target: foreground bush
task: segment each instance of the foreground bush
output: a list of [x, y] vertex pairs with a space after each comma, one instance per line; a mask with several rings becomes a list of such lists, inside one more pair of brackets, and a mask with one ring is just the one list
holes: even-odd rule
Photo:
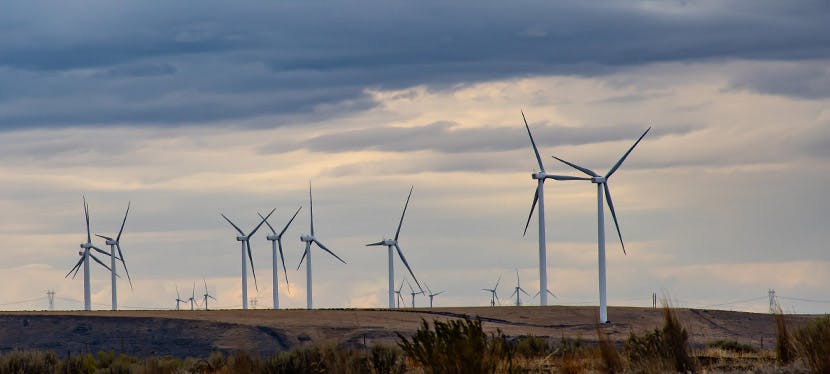
[[830, 373], [830, 316], [824, 316], [813, 321], [799, 329], [794, 336], [796, 350], [811, 372], [816, 373]]
[[757, 353], [758, 349], [752, 345], [741, 343], [735, 340], [716, 340], [718, 341], [711, 342], [706, 345], [710, 348], [720, 349], [726, 351], [737, 353]]
[[689, 352], [688, 333], [682, 325], [672, 309], [667, 306], [663, 308], [664, 324], [663, 329], [657, 329], [642, 336], [638, 336], [632, 333], [625, 345], [625, 349], [631, 364], [639, 367], [639, 370], [654, 371], [664, 371], [687, 372], [695, 370], [696, 365]]
[[434, 329], [423, 319], [420, 328], [410, 340], [399, 334], [400, 346], [406, 356], [427, 373], [484, 373], [513, 372], [513, 349], [500, 330], [494, 334], [488, 335], [483, 331], [480, 319], [471, 320], [465, 316], [465, 320], [433, 321]]

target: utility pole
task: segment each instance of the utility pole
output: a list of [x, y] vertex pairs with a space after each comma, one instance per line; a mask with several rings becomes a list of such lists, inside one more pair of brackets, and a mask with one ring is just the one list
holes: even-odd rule
[[775, 291], [774, 289], [770, 289], [768, 290], [769, 300], [769, 312], [772, 314], [776, 313], [779, 308], [777, 308], [777, 303], [775, 300]]
[[46, 294], [47, 294], [49, 310], [52, 311], [54, 310], [54, 303], [55, 291], [51, 290], [47, 290]]
[[656, 308], [657, 306], [657, 297], [655, 292], [652, 293], [653, 308]]

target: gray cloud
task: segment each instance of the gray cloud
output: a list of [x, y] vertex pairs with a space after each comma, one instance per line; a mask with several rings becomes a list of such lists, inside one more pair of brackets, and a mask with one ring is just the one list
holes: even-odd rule
[[733, 89], [744, 89], [769, 94], [810, 99], [821, 99], [830, 97], [830, 69], [825, 61], [818, 61], [814, 63], [803, 62], [796, 65], [792, 64], [772, 66], [766, 66], [750, 68], [742, 71], [732, 80], [731, 85]]
[[[620, 68], [657, 62], [726, 59], [793, 60], [830, 57], [830, 35], [826, 21], [830, 8], [822, 1], [794, 4], [771, 2], [734, 2], [727, 4], [708, 2], [589, 4], [525, 1], [507, 6], [498, 3], [432, 2], [413, 4], [378, 2], [351, 3], [343, 1], [323, 4], [203, 2], [167, 4], [139, 2], [114, 5], [105, 2], [89, 3], [95, 12], [66, 5], [34, 1], [9, 5], [0, 17], [0, 79], [0, 129], [118, 123], [163, 125], [213, 122], [270, 115], [316, 114], [321, 106], [334, 106], [345, 112], [364, 109], [373, 104], [362, 95], [368, 87], [395, 88], [424, 84], [439, 88], [453, 84], [541, 74], [603, 74]], [[823, 94], [821, 84], [804, 94], [785, 79], [747, 88], [799, 95]]]

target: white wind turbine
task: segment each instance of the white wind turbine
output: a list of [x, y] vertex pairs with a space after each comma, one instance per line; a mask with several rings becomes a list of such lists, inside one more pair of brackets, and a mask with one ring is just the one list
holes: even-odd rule
[[248, 309], [247, 285], [246, 254], [246, 246], [247, 248], [247, 256], [251, 263], [251, 268], [255, 283], [255, 287], [258, 289], [251, 252], [250, 239], [269, 217], [274, 213], [275, 209], [274, 209], [265, 217], [263, 217], [261, 222], [247, 235], [235, 224], [223, 214], [219, 214], [236, 229], [239, 234], [235, 239], [241, 243], [242, 282], [242, 303], [243, 309]]
[[519, 273], [517, 269], [516, 270], [517, 280], [517, 284], [514, 290], [513, 294], [511, 294], [511, 296], [515, 295], [516, 297], [516, 306], [521, 306], [520, 292], [526, 294], [524, 295], [531, 296], [521, 287], [520, 282]]
[[[285, 262], [281, 240], [282, 237], [301, 209], [301, 206], [298, 209], [279, 234], [274, 229], [266, 219], [266, 224], [272, 232], [272, 234], [267, 236], [267, 240], [272, 241], [272, 265], [273, 309], [279, 309], [279, 297], [278, 292], [279, 288], [278, 283], [278, 263], [277, 250], [279, 250], [279, 256], [282, 260], [282, 264], [287, 287], [289, 287]], [[261, 218], [265, 218], [260, 214], [258, 213]]]
[[307, 309], [312, 309], [312, 272], [311, 249], [311, 244], [314, 243], [320, 248], [336, 258], [343, 263], [347, 263], [339, 257], [324, 245], [315, 237], [313, 213], [313, 201], [311, 189], [311, 185], [309, 182], [310, 222], [310, 235], [301, 235], [300, 240], [305, 243], [305, 249], [298, 265], [297, 270], [302, 265], [303, 261], [306, 261], [307, 281]]
[[403, 297], [401, 291], [404, 283], [403, 279], [398, 289], [394, 291], [393, 291], [397, 296], [397, 308], [400, 308], [401, 306], [401, 302], [403, 301]]
[[601, 323], [607, 323], [606, 280], [605, 239], [604, 224], [603, 193], [608, 204], [621, 244], [624, 255], [626, 253], [618, 223], [609, 188], [607, 184], [608, 180], [621, 165], [632, 151], [650, 130], [650, 126], [607, 173], [603, 177], [589, 169], [577, 165], [554, 156], [554, 158], [590, 176], [590, 181], [597, 185], [598, 242], [598, 270], [599, 286], [600, 314], [599, 318]]
[[495, 286], [491, 289], [482, 289], [482, 291], [489, 292], [491, 295], [491, 299], [490, 303], [491, 307], [495, 306], [497, 302], [500, 304], [500, 301], [497, 294], [497, 289], [500, 282], [501, 276], [502, 275], [500, 275]]
[[425, 288], [426, 286], [428, 293], [430, 309], [431, 308], [433, 307], [433, 299], [434, 297], [444, 293], [447, 291], [442, 291], [435, 293], [434, 294], [425, 282]]
[[[120, 239], [123, 232], [124, 228], [130, 208], [130, 204], [129, 202], [119, 231], [115, 239], [104, 235], [96, 234], [94, 235], [106, 240], [106, 244], [110, 246], [111, 267], [111, 286], [112, 290], [111, 294], [112, 302], [112, 310], [117, 310], [117, 272], [116, 259], [120, 258], [121, 262], [125, 269], [131, 289], [133, 288], [130, 275], [126, 265], [122, 250], [120, 246]], [[118, 256], [115, 252], [117, 248]]]
[[84, 274], [84, 307], [86, 311], [91, 311], [91, 297], [90, 278], [89, 259], [91, 258], [102, 266], [112, 271], [109, 266], [108, 266], [90, 252], [91, 249], [109, 257], [110, 254], [94, 246], [91, 241], [91, 236], [89, 214], [88, 206], [84, 196], [84, 206], [86, 226], [87, 236], [87, 242], [79, 244], [82, 249], [83, 250], [78, 252], [81, 257], [75, 265], [67, 274], [65, 278], [72, 274], [73, 280], [83, 264]]
[[195, 283], [194, 281], [192, 292], [192, 296], [187, 300], [190, 302], [191, 310], [192, 311], [196, 310], [195, 309], [194, 304], [196, 300], [195, 295]]
[[208, 300], [209, 298], [215, 300], [217, 299], [213, 296], [209, 294], [208, 288], [206, 282], [206, 281], [203, 277], [203, 280], [205, 288], [205, 293], [206, 294], [202, 295], [204, 299], [204, 307], [207, 312], [208, 308]]
[[532, 174], [532, 179], [537, 180], [537, 187], [534, 196], [532, 205], [523, 234], [525, 236], [534, 210], [538, 201], [538, 235], [539, 257], [540, 290], [545, 290], [541, 292], [540, 305], [544, 306], [547, 305], [547, 296], [549, 292], [547, 285], [546, 239], [545, 213], [544, 206], [544, 184], [546, 179], [562, 180], [589, 180], [589, 178], [555, 175], [547, 174], [544, 168], [541, 157], [523, 112], [522, 115], [540, 171]]
[[423, 294], [425, 293], [424, 290], [421, 290], [416, 292], [409, 282], [407, 280], [407, 284], [410, 289], [411, 301], [411, 307], [414, 308], [415, 308], [415, 296], [419, 294]]
[[176, 301], [176, 310], [180, 310], [180, 303], [184, 303], [188, 301], [187, 300], [181, 299], [179, 290], [177, 286], [176, 287], [177, 296]]
[[395, 308], [394, 271], [394, 256], [393, 247], [395, 248], [401, 260], [420, 289], [423, 293], [423, 289], [415, 276], [398, 243], [398, 240], [402, 224], [414, 187], [411, 187], [395, 234], [394, 239], [387, 239], [374, 243], [367, 244], [367, 246], [387, 246], [388, 250], [388, 294], [389, 308]]

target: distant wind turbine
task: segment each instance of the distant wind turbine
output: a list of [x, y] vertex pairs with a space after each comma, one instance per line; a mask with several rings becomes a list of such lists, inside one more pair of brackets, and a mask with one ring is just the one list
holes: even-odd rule
[[251, 251], [250, 239], [265, 222], [274, 212], [274, 208], [267, 216], [263, 217], [259, 224], [249, 233], [246, 235], [241, 229], [222, 213], [219, 214], [240, 234], [235, 239], [241, 243], [242, 282], [242, 303], [243, 309], [248, 309], [247, 285], [246, 254], [246, 247], [247, 249], [247, 256], [251, 263], [251, 268], [255, 283], [256, 290], [258, 288]]
[[434, 297], [444, 293], [447, 291], [442, 291], [435, 293], [434, 294], [426, 283], [425, 284], [425, 288], [426, 286], [428, 293], [430, 309], [431, 308], [433, 307], [433, 299]]
[[530, 295], [521, 287], [520, 283], [519, 274], [518, 270], [516, 270], [517, 280], [517, 284], [514, 290], [513, 294], [511, 294], [511, 296], [515, 295], [516, 297], [516, 306], [521, 306], [520, 292], [523, 293], [529, 297]]
[[414, 308], [415, 308], [415, 296], [419, 294], [424, 294], [424, 290], [421, 290], [416, 292], [408, 281], [407, 280], [407, 284], [410, 289], [411, 299], [411, 307]]
[[[532, 174], [532, 179], [537, 180], [537, 185], [532, 205], [523, 234], [525, 236], [534, 210], [538, 202], [538, 234], [539, 258], [540, 290], [548, 290], [547, 281], [546, 240], [546, 233], [544, 203], [544, 184], [546, 179], [552, 179], [561, 181], [568, 180], [588, 180], [589, 178], [566, 176], [547, 174], [544, 168], [541, 157], [524, 114], [522, 111], [522, 115], [540, 171]], [[548, 292], [541, 292], [540, 305], [544, 306], [547, 305], [547, 296]]]
[[403, 300], [403, 297], [401, 292], [404, 282], [403, 280], [402, 280], [398, 289], [393, 292], [397, 295], [397, 308], [400, 308]]
[[176, 310], [180, 310], [180, 303], [184, 303], [188, 301], [187, 300], [181, 299], [179, 290], [177, 286], [176, 287], [177, 296], [176, 301]]
[[325, 251], [346, 265], [346, 262], [339, 257], [324, 245], [315, 237], [313, 211], [313, 201], [311, 189], [311, 183], [309, 183], [310, 235], [301, 235], [300, 240], [305, 243], [305, 249], [302, 257], [298, 265], [298, 270], [304, 260], [306, 261], [307, 281], [307, 309], [313, 309], [312, 296], [312, 272], [311, 247], [312, 243], [317, 245], [321, 249]]
[[589, 169], [577, 165], [554, 156], [554, 158], [590, 176], [590, 181], [597, 185], [598, 243], [598, 275], [599, 279], [600, 323], [607, 323], [606, 278], [605, 243], [603, 197], [603, 193], [610, 209], [621, 244], [624, 255], [626, 253], [613, 203], [608, 185], [608, 180], [622, 164], [631, 152], [650, 130], [650, 126], [639, 138], [623, 155], [611, 169], [603, 177]]
[[[267, 220], [265, 220], [266, 224], [273, 234], [267, 236], [267, 240], [272, 241], [272, 262], [273, 304], [273, 309], [279, 309], [279, 297], [278, 293], [279, 288], [278, 283], [279, 279], [278, 274], [278, 263], [277, 250], [279, 250], [279, 257], [281, 258], [286, 284], [290, 295], [290, 288], [287, 276], [287, 273], [281, 240], [282, 237], [301, 209], [301, 207], [299, 207], [292, 217], [279, 233], [273, 228]], [[261, 218], [265, 218], [260, 214], [258, 213]]]
[[195, 283], [194, 281], [192, 292], [192, 296], [187, 300], [190, 302], [191, 310], [192, 311], [196, 310], [195, 309], [194, 304], [196, 300], [195, 297]]
[[203, 295], [204, 301], [204, 306], [205, 310], [208, 310], [208, 300], [209, 298], [215, 300], [217, 299], [213, 296], [209, 294], [209, 291], [206, 282], [207, 281], [203, 278], [204, 285], [205, 289], [205, 294]]
[[112, 271], [110, 267], [103, 262], [90, 252], [91, 249], [96, 251], [101, 254], [109, 256], [110, 254], [94, 246], [91, 241], [91, 237], [89, 213], [88, 205], [84, 196], [84, 206], [86, 227], [87, 241], [80, 244], [81, 251], [77, 252], [81, 257], [71, 270], [66, 274], [65, 278], [72, 274], [73, 280], [80, 269], [81, 265], [83, 265], [84, 273], [84, 307], [86, 311], [91, 310], [91, 299], [90, 278], [89, 259], [91, 258], [106, 269]]
[[393, 247], [395, 248], [401, 260], [418, 286], [423, 294], [423, 289], [415, 276], [398, 243], [398, 239], [400, 234], [402, 224], [414, 187], [413, 185], [410, 190], [395, 234], [394, 239], [387, 239], [374, 243], [367, 244], [367, 246], [387, 246], [388, 250], [388, 294], [389, 308], [395, 308], [394, 275], [394, 256]]
[[[111, 267], [111, 286], [112, 290], [111, 294], [112, 300], [112, 310], [117, 310], [117, 286], [116, 282], [117, 276], [117, 272], [116, 259], [120, 259], [127, 275], [130, 286], [132, 290], [131, 278], [125, 262], [125, 259], [120, 244], [120, 239], [123, 232], [124, 228], [130, 208], [130, 204], [128, 201], [128, 206], [126, 210], [125, 215], [122, 221], [121, 226], [115, 239], [107, 236], [96, 234], [95, 235], [106, 240], [106, 244], [110, 246]], [[117, 248], [118, 256], [115, 252]]]
[[501, 277], [501, 275], [500, 275], [495, 285], [492, 289], [482, 289], [482, 291], [489, 292], [491, 295], [491, 299], [490, 303], [491, 307], [497, 306], [496, 305], [497, 301], [500, 305], [500, 301], [497, 294], [497, 289], [499, 285]]

